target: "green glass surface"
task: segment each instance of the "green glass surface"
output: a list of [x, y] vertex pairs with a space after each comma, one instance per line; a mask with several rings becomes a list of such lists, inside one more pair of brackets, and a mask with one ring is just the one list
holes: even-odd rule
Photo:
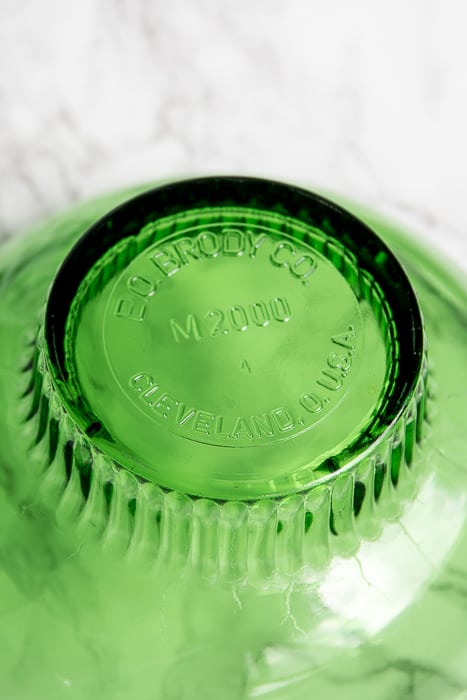
[[466, 287], [462, 278], [408, 235], [373, 214], [347, 204], [359, 217], [319, 196], [291, 186], [246, 178], [204, 178], [165, 185], [142, 193], [120, 193], [75, 208], [2, 249], [0, 261], [0, 610], [0, 697], [30, 700], [73, 698], [168, 700], [276, 698], [464, 700], [467, 696], [467, 597], [466, 456], [467, 452]]

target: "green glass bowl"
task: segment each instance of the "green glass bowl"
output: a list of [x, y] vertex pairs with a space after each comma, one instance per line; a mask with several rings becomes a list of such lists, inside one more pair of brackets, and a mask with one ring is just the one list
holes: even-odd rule
[[466, 289], [462, 278], [420, 244], [379, 217], [351, 205], [354, 214], [322, 196], [291, 185], [246, 177], [212, 177], [178, 181], [138, 192], [118, 194], [77, 207], [3, 249], [0, 265], [0, 390], [1, 483], [0, 542], [2, 609], [7, 623], [1, 631], [0, 689], [5, 697], [40, 698], [276, 698], [461, 699], [467, 696], [466, 529], [465, 525], [466, 387]]

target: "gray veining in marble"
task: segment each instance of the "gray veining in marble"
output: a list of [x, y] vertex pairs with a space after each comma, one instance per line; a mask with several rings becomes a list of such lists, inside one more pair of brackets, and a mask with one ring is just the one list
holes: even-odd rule
[[331, 0], [327, 2], [296, 0], [241, 0], [234, 3], [180, 0], [165, 3], [140, 0], [83, 0], [78, 3], [43, 0], [39, 3], [1, 0], [0, 13], [0, 231], [7, 236], [79, 199], [117, 187], [178, 175], [219, 172], [264, 174], [342, 192], [409, 221], [425, 235], [439, 236], [439, 230], [466, 238], [467, 216], [463, 203], [467, 177], [465, 128], [467, 108], [465, 23], [467, 18], [466, 4], [458, 1], [420, 0], [384, 2]]
[[[72, 4], [57, 0], [0, 0], [0, 239], [14, 235], [43, 218], [85, 198], [120, 187], [174, 176], [220, 172], [260, 174], [340, 192], [401, 219], [461, 261], [467, 250], [467, 155], [466, 4], [458, 0], [329, 1], [307, 0], [211, 0], [156, 2], [145, 0], [81, 0]], [[322, 663], [318, 686], [333, 691], [335, 698], [360, 699], [362, 686], [373, 700], [467, 700], [467, 673], [436, 667], [436, 659], [411, 647], [409, 620], [405, 645], [392, 648], [390, 633], [384, 648], [375, 642], [366, 657], [366, 665], [355, 668], [352, 646], [389, 622], [371, 615], [371, 605], [382, 611], [388, 583], [368, 544], [357, 558], [336, 564], [320, 588], [320, 602], [341, 624], [353, 604], [362, 625], [356, 630], [349, 625], [339, 665]], [[108, 622], [119, 597], [108, 603], [94, 580], [72, 560], [60, 562], [58, 576], [38, 529], [28, 552], [2, 540], [0, 559], [7, 563], [0, 614], [6, 626], [10, 617], [46, 625], [72, 649], [78, 677], [80, 664], [94, 670], [92, 688], [75, 689], [59, 697], [125, 698], [123, 654], [111, 632], [82, 629], [78, 618], [86, 609], [86, 625], [93, 630], [93, 617], [84, 596], [103, 595], [101, 618]], [[300, 662], [301, 649], [281, 647], [279, 633], [276, 640], [266, 640], [256, 656], [223, 658], [220, 646], [204, 657], [205, 665], [217, 663], [235, 678], [222, 700], [261, 697], [263, 676], [270, 682], [273, 667]], [[467, 619], [466, 571], [459, 565], [435, 580], [426, 592], [439, 619]], [[396, 523], [387, 537], [405, 543], [407, 558], [401, 567], [414, 584], [435, 564], [424, 557], [423, 534], [412, 531], [408, 514], [404, 530]], [[167, 698], [194, 698], [179, 689], [182, 672], [203, 674], [203, 638], [193, 652], [167, 663], [163, 685]], [[8, 636], [12, 680], [19, 675], [32, 643], [23, 624], [21, 634]], [[82, 576], [81, 599], [64, 601], [59, 580]], [[355, 579], [355, 592], [347, 607], [334, 602], [333, 588]], [[297, 625], [290, 596], [285, 610], [275, 611], [285, 626]], [[56, 681], [69, 691], [68, 657], [58, 659], [62, 675]], [[23, 559], [38, 558], [37, 579], [28, 578]], [[315, 652], [304, 638], [304, 666], [310, 666]], [[115, 659], [115, 676], [106, 675], [105, 656]], [[242, 619], [244, 602], [239, 594], [235, 614]], [[302, 698], [299, 679], [289, 698]], [[442, 522], [454, 532], [456, 521], [448, 515]], [[151, 625], [139, 612], [148, 640]], [[419, 506], [430, 508], [429, 495]], [[448, 536], [440, 529], [440, 542]]]

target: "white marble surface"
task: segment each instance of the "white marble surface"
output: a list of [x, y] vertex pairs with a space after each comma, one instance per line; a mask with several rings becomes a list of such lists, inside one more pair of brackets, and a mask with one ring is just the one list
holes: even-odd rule
[[[16, 236], [34, 223], [76, 202], [106, 191], [146, 181], [202, 173], [249, 173], [274, 177], [342, 193], [411, 224], [421, 235], [434, 240], [467, 268], [467, 131], [467, 1], [459, 0], [145, 0], [0, 0], [0, 237]], [[427, 556], [435, 543], [440, 556], [450, 547], [464, 521], [465, 503], [448, 497], [463, 468], [439, 451], [448, 480], [444, 499], [436, 500], [428, 487], [412, 511], [400, 525], [388, 527], [383, 556], [377, 554], [382, 542], [366, 544], [355, 559], [337, 562], [310, 606], [305, 588], [263, 607], [248, 592], [223, 607], [222, 590], [209, 600], [215, 624], [199, 625], [206, 601], [204, 588], [187, 583], [187, 621], [179, 625], [185, 639], [179, 641], [177, 599], [186, 582], [168, 587], [162, 578], [132, 577], [127, 568], [100, 566], [100, 555], [70, 551], [23, 514], [19, 517], [5, 498], [0, 509], [3, 567], [1, 574], [0, 681], [4, 697], [42, 698], [121, 698], [154, 698], [159, 686], [166, 689], [165, 698], [208, 698], [203, 692], [213, 668], [222, 682], [222, 698], [259, 697], [293, 667], [297, 675], [306, 665], [317, 697], [430, 700], [467, 698], [465, 631], [467, 627], [464, 543], [431, 588], [424, 583], [442, 559]], [[389, 624], [419, 590], [431, 615], [419, 632], [413, 624], [417, 610], [394, 629]], [[251, 643], [242, 633], [263, 616], [265, 625]], [[366, 646], [359, 658], [357, 643], [387, 632], [384, 642]], [[380, 562], [392, 562], [396, 548], [402, 553], [395, 577]], [[309, 697], [306, 673], [301, 679], [295, 698]], [[295, 621], [307, 604], [306, 632]], [[326, 653], [340, 655], [329, 673]], [[432, 539], [416, 524], [433, 523]], [[149, 677], [156, 690], [142, 694]], [[225, 687], [226, 676], [244, 685]], [[183, 682], [203, 676], [204, 686]], [[324, 622], [314, 631], [314, 615]], [[150, 605], [159, 598], [162, 612]], [[423, 643], [414, 645], [415, 629]]]
[[113, 188], [172, 176], [220, 172], [260, 174], [341, 192], [409, 222], [424, 235], [438, 238], [445, 248], [450, 239], [467, 249], [467, 211], [464, 205], [467, 182], [467, 80], [466, 4], [461, 0], [327, 0], [236, 0], [170, 0], [82, 0], [73, 3], [60, 0], [0, 0], [0, 232], [9, 236], [76, 201]]

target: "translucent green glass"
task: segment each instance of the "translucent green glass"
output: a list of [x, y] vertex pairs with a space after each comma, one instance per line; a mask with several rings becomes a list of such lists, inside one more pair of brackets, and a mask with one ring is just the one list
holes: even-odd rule
[[0, 697], [28, 699], [95, 698], [148, 700], [336, 698], [465, 700], [467, 696], [467, 530], [465, 521], [467, 436], [466, 287], [458, 276], [416, 242], [373, 214], [349, 211], [307, 190], [265, 180], [212, 177], [171, 183], [140, 193], [120, 193], [69, 211], [2, 250], [0, 265], [0, 441], [0, 651]]

